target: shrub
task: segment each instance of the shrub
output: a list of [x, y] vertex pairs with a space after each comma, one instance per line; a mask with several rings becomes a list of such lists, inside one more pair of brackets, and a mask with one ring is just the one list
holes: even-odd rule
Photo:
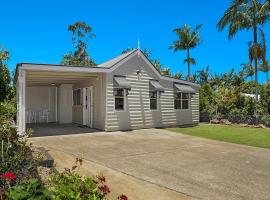
[[0, 102], [0, 116], [4, 116], [10, 119], [11, 119], [15, 120], [16, 118], [16, 102], [14, 98], [13, 100], [9, 101]]
[[[26, 141], [26, 137], [21, 137], [23, 136], [18, 135], [14, 127], [12, 127], [12, 121], [4, 115], [1, 115], [0, 118], [0, 169], [0, 176], [8, 172], [12, 172], [16, 177], [11, 183], [10, 181], [10, 187], [17, 184], [23, 182], [36, 174], [36, 167], [38, 160], [32, 158], [32, 152], [31, 148], [27, 145]], [[0, 179], [0, 192], [4, 190], [6, 186], [4, 179]]]
[[262, 117], [261, 115], [261, 120], [264, 125], [268, 127], [270, 127], [270, 115], [263, 115]]
[[21, 200], [25, 199], [30, 200], [48, 200], [52, 199], [52, 195], [51, 194], [43, 185], [41, 181], [35, 178], [32, 178], [21, 184], [10, 188], [8, 192], [5, 194], [8, 199], [13, 200]]
[[79, 168], [82, 164], [82, 160], [77, 158], [76, 161], [76, 165], [73, 166], [72, 169], [66, 169], [64, 172], [60, 173], [57, 172], [53, 175], [50, 178], [48, 187], [53, 196], [53, 199], [69, 199], [90, 200], [104, 200], [110, 191], [109, 187], [105, 183], [105, 176], [100, 175], [95, 178], [89, 178], [79, 175], [75, 170]]

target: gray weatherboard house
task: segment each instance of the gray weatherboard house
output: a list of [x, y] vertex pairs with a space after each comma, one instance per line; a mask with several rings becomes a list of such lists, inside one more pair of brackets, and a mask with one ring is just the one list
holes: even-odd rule
[[200, 86], [194, 83], [163, 76], [162, 76], [140, 50], [137, 49], [116, 57], [108, 61], [93, 67], [85, 67], [26, 63], [21, 63], [17, 65], [15, 81], [17, 89], [17, 121], [18, 131], [21, 133], [25, 132], [27, 124], [36, 123], [49, 123], [54, 122], [66, 124], [75, 123], [106, 131], [125, 130], [156, 127], [165, 127], [197, 124], [199, 121], [199, 97], [198, 93]]

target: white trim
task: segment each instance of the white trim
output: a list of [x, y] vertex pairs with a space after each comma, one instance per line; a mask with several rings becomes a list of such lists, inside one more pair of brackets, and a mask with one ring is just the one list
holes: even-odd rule
[[91, 108], [90, 113], [91, 120], [90, 123], [90, 127], [93, 128], [93, 86], [91, 86], [89, 87], [90, 91], [91, 98], [90, 101], [90, 110]]
[[[83, 97], [83, 88], [75, 88], [77, 89], [72, 89], [72, 106], [75, 107], [82, 107], [83, 101], [81, 100]], [[74, 105], [74, 93], [73, 95], [74, 91], [78, 91], [76, 90], [80, 90], [80, 103], [81, 104], [77, 105], [78, 104]]]
[[[86, 120], [86, 115], [88, 115], [87, 111], [89, 112], [89, 108], [90, 110], [90, 128], [93, 128], [93, 86], [88, 86], [90, 87], [85, 87], [82, 89], [83, 93], [82, 97], [83, 99], [83, 125], [86, 125], [87, 127], [89, 120], [89, 119], [87, 116], [88, 122]], [[88, 94], [90, 95], [90, 99], [89, 100], [89, 95], [87, 99], [88, 100], [87, 105], [88, 105], [87, 110], [85, 108], [86, 104], [86, 98], [85, 100], [86, 93], [86, 89], [87, 89], [89, 93]]]
[[[126, 89], [120, 88], [113, 88], [113, 92], [114, 102], [114, 112], [118, 113], [125, 112], [126, 112], [126, 108], [127, 102], [126, 103], [127, 100]], [[115, 107], [115, 99], [114, 90], [117, 89], [115, 90], [119, 89], [123, 89], [124, 95], [123, 97], [124, 101], [124, 106], [123, 104], [124, 108], [123, 110], [116, 110]]]
[[86, 123], [86, 115], [85, 108], [86, 102], [85, 98], [86, 92], [86, 87], [82, 89], [83, 93], [82, 91], [83, 95], [82, 99], [83, 98], [82, 104], [83, 104], [82, 108], [83, 116], [83, 124], [85, 127]]
[[55, 120], [57, 123], [58, 119], [58, 88], [56, 85], [55, 90]]
[[[175, 95], [174, 98], [174, 110], [179, 111], [187, 111], [191, 109], [191, 94], [190, 93], [185, 93], [188, 94], [189, 95], [188, 99], [182, 99], [182, 93], [184, 93], [186, 92], [179, 92], [177, 93], [181, 93], [181, 100], [180, 98], [181, 104], [181, 108], [179, 109], [180, 108], [176, 109], [175, 106]], [[184, 100], [188, 100], [188, 109], [182, 109], [182, 101]]]
[[18, 82], [18, 90], [17, 92], [19, 96], [19, 100], [18, 104], [19, 104], [17, 112], [18, 112], [18, 120], [17, 118], [18, 130], [19, 134], [24, 134], [26, 130], [26, 119], [25, 104], [26, 86], [26, 73], [24, 70], [20, 69], [19, 71]]
[[150, 94], [149, 95], [149, 111], [152, 112], [159, 111], [160, 110], [159, 107], [160, 103], [159, 105], [160, 100], [160, 96], [159, 91], [149, 91], [149, 93], [152, 92], [156, 92], [157, 94], [157, 98], [156, 96], [157, 102], [157, 108], [155, 109], [151, 109], [151, 102], [150, 99], [151, 101]]
[[104, 112], [105, 118], [104, 126], [104, 130], [107, 131], [107, 124], [108, 120], [107, 113], [107, 103], [108, 93], [107, 95], [108, 89], [107, 90], [108, 81], [108, 76], [106, 73], [105, 78], [105, 85], [104, 82], [103, 78], [105, 77], [102, 77], [102, 85], [103, 91], [105, 86], [105, 108]]
[[37, 71], [50, 71], [67, 72], [72, 72], [93, 73], [105, 73], [109, 70], [107, 68], [89, 67], [79, 67], [65, 66], [51, 65], [33, 64], [22, 64], [22, 66], [20, 68], [24, 70]]
[[[36, 64], [32, 64], [22, 63], [20, 69], [34, 71], [49, 71], [68, 72], [75, 72], [80, 73], [78, 72], [87, 73], [110, 73], [117, 69], [120, 66], [135, 56], [137, 56], [136, 52], [141, 50], [136, 50], [130, 54], [122, 60], [110, 68], [96, 67], [82, 67], [66, 66], [52, 65]], [[162, 76], [153, 65], [145, 56], [142, 52], [140, 56], [150, 67], [159, 78], [160, 79], [175, 82], [181, 83], [188, 84], [195, 87], [200, 88], [200, 85], [198, 84], [187, 81], [176, 79], [175, 79], [171, 77]]]

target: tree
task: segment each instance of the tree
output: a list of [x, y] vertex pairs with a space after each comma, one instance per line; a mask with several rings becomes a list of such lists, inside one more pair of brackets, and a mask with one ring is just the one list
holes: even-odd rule
[[122, 54], [128, 53], [129, 52], [135, 49], [136, 48], [130, 47], [127, 48], [122, 51]]
[[155, 59], [156, 60], [152, 61], [153, 64], [156, 69], [160, 72], [162, 71], [162, 65], [159, 60]]
[[176, 79], [182, 79], [184, 75], [182, 70], [181, 72], [180, 70], [180, 72], [173, 74], [172, 77]]
[[68, 32], [69, 30], [72, 34], [72, 42], [74, 46], [75, 50], [76, 51], [71, 51], [67, 54], [64, 55], [62, 59], [61, 64], [68, 65], [89, 66], [94, 66], [95, 64], [94, 62], [89, 55], [86, 49], [87, 49], [88, 44], [88, 40], [96, 36], [92, 33], [92, 28], [84, 22], [77, 22], [73, 24], [68, 26]]
[[210, 75], [210, 67], [208, 64], [204, 70], [204, 68], [199, 71], [199, 82], [200, 84], [205, 83], [207, 83]]
[[244, 75], [246, 78], [250, 77], [252, 81], [253, 79], [254, 73], [255, 73], [253, 68], [251, 64], [249, 63], [245, 64], [241, 64], [241, 65], [243, 69], [242, 70], [244, 74]]
[[3, 100], [11, 99], [11, 88], [12, 90], [11, 83], [12, 79], [9, 72], [8, 68], [7, 63], [9, 59], [9, 54], [8, 50], [1, 48], [0, 51], [0, 102], [5, 101]]
[[189, 26], [185, 24], [182, 27], [174, 29], [173, 31], [175, 32], [178, 37], [178, 40], [174, 41], [170, 47], [168, 48], [174, 50], [174, 52], [179, 51], [183, 51], [183, 50], [187, 51], [187, 58], [183, 62], [188, 64], [188, 74], [187, 79], [190, 80], [190, 66], [191, 64], [195, 65], [196, 63], [195, 59], [190, 57], [190, 50], [198, 46], [201, 42], [201, 40], [199, 34], [199, 30], [201, 29], [202, 25], [200, 25], [196, 26], [194, 30]]
[[[217, 25], [218, 30], [221, 31], [227, 26], [229, 26], [229, 33], [228, 35], [229, 39], [233, 38], [238, 31], [244, 30], [248, 30], [253, 29], [253, 51], [256, 52], [257, 50], [258, 36], [257, 31], [258, 33], [258, 27], [264, 24], [269, 17], [269, 2], [267, 1], [263, 4], [256, 0], [233, 0], [229, 8], [225, 12], [223, 16], [219, 21]], [[255, 81], [258, 85], [258, 57], [254, 55], [255, 75]], [[256, 91], [256, 101], [258, 101], [258, 94]]]
[[171, 71], [170, 67], [168, 67], [161, 70], [161, 75], [166, 76], [171, 76]]
[[261, 63], [260, 67], [260, 71], [264, 72], [265, 74], [266, 72], [266, 83], [268, 83], [269, 79], [269, 74], [270, 66], [268, 61], [266, 58], [265, 63]]
[[[153, 50], [151, 50], [153, 49], [149, 50], [145, 48], [145, 49], [142, 50], [142, 52], [151, 62], [152, 60], [151, 58], [152, 54]], [[131, 47], [129, 47], [125, 49], [122, 51], [122, 54], [127, 53], [136, 49], [137, 48]]]

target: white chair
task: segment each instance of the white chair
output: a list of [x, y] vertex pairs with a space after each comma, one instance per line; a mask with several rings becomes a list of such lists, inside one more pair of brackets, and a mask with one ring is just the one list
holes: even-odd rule
[[40, 111], [39, 114], [39, 123], [45, 122], [48, 123], [49, 113], [49, 111], [47, 110], [42, 110], [44, 111]]
[[37, 123], [37, 115], [36, 111], [30, 111], [30, 123]]
[[26, 123], [31, 123], [30, 119], [31, 117], [31, 113], [30, 112], [32, 111], [28, 110], [26, 112]]

